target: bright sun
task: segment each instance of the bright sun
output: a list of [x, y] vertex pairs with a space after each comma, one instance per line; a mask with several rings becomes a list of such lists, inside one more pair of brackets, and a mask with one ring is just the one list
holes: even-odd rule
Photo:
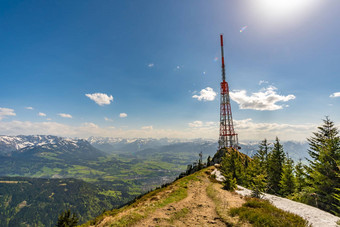
[[297, 17], [302, 15], [306, 13], [311, 10], [312, 6], [313, 8], [319, 0], [258, 0], [253, 2], [256, 4], [256, 8], [260, 11], [261, 15], [266, 17], [269, 19], [289, 19], [292, 17]]

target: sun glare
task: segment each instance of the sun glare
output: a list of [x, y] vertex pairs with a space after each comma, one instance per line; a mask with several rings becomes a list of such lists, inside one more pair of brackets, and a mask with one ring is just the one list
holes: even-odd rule
[[260, 11], [259, 13], [263, 16], [267, 17], [267, 19], [275, 20], [278, 19], [282, 19], [287, 20], [301, 16], [307, 13], [313, 8], [314, 8], [316, 4], [320, 0], [258, 0], [253, 2], [256, 4], [256, 8]]

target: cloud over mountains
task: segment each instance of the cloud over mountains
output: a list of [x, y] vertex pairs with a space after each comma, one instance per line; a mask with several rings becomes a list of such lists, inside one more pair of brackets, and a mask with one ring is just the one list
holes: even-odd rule
[[7, 116], [16, 116], [16, 114], [13, 109], [7, 108], [1, 108], [0, 106], [0, 120], [1, 120]]

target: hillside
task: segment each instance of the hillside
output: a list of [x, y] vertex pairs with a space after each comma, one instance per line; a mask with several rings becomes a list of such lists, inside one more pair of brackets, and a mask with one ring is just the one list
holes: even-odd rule
[[[222, 185], [209, 176], [216, 167], [210, 167], [180, 179], [165, 187], [153, 191], [141, 197], [131, 204], [121, 208], [106, 212], [100, 216], [82, 225], [83, 227], [92, 226], [253, 226], [246, 221], [240, 221], [238, 216], [229, 214], [229, 210], [240, 208], [250, 202], [235, 193], [222, 189]], [[260, 204], [259, 208], [261, 212], [267, 212], [263, 206], [270, 207], [272, 213], [279, 213], [279, 219], [273, 220], [269, 220], [269, 226], [306, 226], [306, 222], [301, 218], [295, 215], [289, 214], [273, 207], [265, 202], [255, 201], [256, 204]], [[253, 207], [254, 210], [258, 207]]]
[[[96, 138], [92, 137], [87, 140], [66, 138], [49, 135], [39, 135], [35, 136], [0, 136], [0, 176], [37, 178], [56, 179], [74, 178], [84, 180], [90, 188], [95, 186], [105, 195], [115, 194], [116, 198], [113, 202], [111, 207], [106, 206], [102, 207], [101, 211], [124, 203], [147, 191], [173, 180], [195, 160], [199, 159], [198, 152], [203, 151], [203, 162], [208, 155], [213, 156], [216, 151], [216, 142], [198, 139], [190, 141], [163, 139], [140, 139]], [[242, 148], [242, 152], [251, 153], [258, 148], [256, 143]], [[1, 206], [0, 213], [8, 215], [12, 208]], [[30, 210], [39, 210], [39, 203], [30, 203]], [[75, 212], [81, 213], [81, 206], [75, 205]], [[24, 216], [16, 215], [16, 220], [25, 221]], [[16, 192], [7, 191], [7, 196], [16, 196]], [[92, 215], [85, 216], [82, 220], [87, 221]], [[55, 194], [53, 198], [57, 199], [63, 194]], [[73, 194], [73, 186], [67, 191]], [[108, 148], [100, 151], [100, 146]], [[38, 190], [32, 187], [28, 189], [32, 191]], [[293, 144], [295, 148], [299, 144]], [[50, 188], [51, 194], [54, 189]], [[36, 216], [39, 221], [41, 218]], [[35, 185], [40, 188], [39, 184]]]
[[121, 201], [118, 193], [105, 191], [94, 185], [77, 179], [49, 179], [35, 178], [13, 177], [0, 177], [0, 227], [13, 226], [51, 226], [55, 224], [60, 213], [67, 209], [71, 209], [77, 213], [82, 223], [100, 214], [103, 210], [112, 209], [127, 201]]

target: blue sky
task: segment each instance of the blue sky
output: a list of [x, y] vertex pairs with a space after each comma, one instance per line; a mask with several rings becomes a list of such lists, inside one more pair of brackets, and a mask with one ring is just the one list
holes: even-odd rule
[[218, 0], [208, 1], [204, 0], [172, 1], [159, 0], [103, 1], [80, 1], [0, 1], [0, 134], [53, 134], [65, 136], [162, 137], [197, 138], [218, 138], [219, 102], [219, 84], [221, 79], [219, 34], [224, 33], [227, 78], [231, 91], [233, 117], [240, 140], [258, 140], [264, 138], [272, 139], [277, 135], [284, 140], [304, 140], [321, 123], [321, 119], [328, 115], [337, 125], [340, 121], [340, 79], [339, 75], [340, 67], [340, 29], [339, 0], [277, 0], [274, 5], [267, 0]]

